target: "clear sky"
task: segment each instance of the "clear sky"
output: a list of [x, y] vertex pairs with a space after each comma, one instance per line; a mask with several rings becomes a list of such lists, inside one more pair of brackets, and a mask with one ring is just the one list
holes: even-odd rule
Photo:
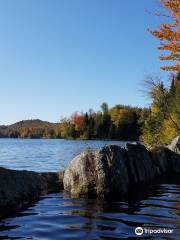
[[57, 122], [61, 116], [68, 116], [76, 110], [87, 111], [90, 107], [97, 111], [104, 100], [111, 106], [118, 104], [127, 104], [141, 106], [146, 106], [147, 102], [139, 91], [141, 82], [146, 74], [163, 74], [159, 69], [160, 64], [156, 48], [158, 43], [147, 31], [147, 27], [155, 28], [159, 23], [160, 19], [148, 14], [145, 10], [156, 11], [159, 7], [158, 0], [0, 0], [0, 124], [9, 124], [24, 119], [39, 119]]

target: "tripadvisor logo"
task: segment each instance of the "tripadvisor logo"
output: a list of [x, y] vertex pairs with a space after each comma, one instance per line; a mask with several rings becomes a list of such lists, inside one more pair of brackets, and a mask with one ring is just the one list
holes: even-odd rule
[[143, 234], [150, 234], [148, 235], [155, 234], [172, 234], [174, 231], [174, 229], [158, 228], [153, 228], [155, 227], [151, 228], [147, 228], [137, 227], [135, 229], [135, 233], [136, 235], [141, 236]]
[[138, 226], [135, 230], [135, 234], [139, 236], [143, 234], [143, 228], [139, 227]]

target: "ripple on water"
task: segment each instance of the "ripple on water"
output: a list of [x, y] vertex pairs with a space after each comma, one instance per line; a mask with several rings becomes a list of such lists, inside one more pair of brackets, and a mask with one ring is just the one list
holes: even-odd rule
[[0, 166], [14, 169], [23, 170], [30, 170], [43, 172], [44, 171], [56, 171], [60, 169], [64, 169], [71, 160], [77, 155], [84, 150], [89, 146], [93, 149], [99, 148], [107, 144], [114, 144], [122, 146], [127, 142], [117, 141], [74, 141], [68, 140], [68, 141], [60, 139], [0, 139]]
[[[170, 196], [167, 191], [167, 198], [162, 200], [165, 191], [172, 190], [173, 186], [169, 185], [167, 186], [159, 185], [151, 196], [138, 202], [118, 201], [109, 203], [95, 200], [73, 199], [66, 198], [62, 193], [56, 194], [52, 194], [42, 197], [40, 201], [25, 211], [19, 214], [15, 217], [4, 220], [1, 224], [0, 233], [0, 239], [16, 239], [20, 238], [27, 239], [95, 239], [121, 239], [129, 237], [134, 238], [136, 237], [134, 233], [135, 227], [140, 226], [175, 228], [175, 233], [168, 239], [179, 239], [180, 233], [180, 217], [179, 212], [180, 210], [178, 194], [180, 194], [180, 185], [174, 186], [174, 192], [171, 191]], [[144, 235], [143, 239], [150, 237]]]

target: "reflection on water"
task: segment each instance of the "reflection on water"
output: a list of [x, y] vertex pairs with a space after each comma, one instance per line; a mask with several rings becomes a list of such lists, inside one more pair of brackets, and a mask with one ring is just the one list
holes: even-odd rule
[[[180, 185], [170, 184], [159, 184], [152, 187], [143, 199], [127, 201], [105, 202], [95, 200], [73, 199], [66, 198], [62, 193], [56, 194], [52, 194], [42, 197], [39, 202], [27, 210], [17, 215], [16, 217], [7, 219], [2, 221], [0, 229], [0, 239], [68, 239], [111, 239], [136, 238], [134, 231], [136, 226], [169, 228], [174, 229], [174, 234], [166, 236], [169, 239], [180, 239]], [[161, 236], [153, 236], [143, 235], [143, 239], [165, 239], [165, 235]]]

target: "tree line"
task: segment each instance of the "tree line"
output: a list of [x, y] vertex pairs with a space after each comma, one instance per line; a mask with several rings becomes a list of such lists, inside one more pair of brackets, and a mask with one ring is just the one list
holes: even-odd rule
[[21, 121], [11, 125], [7, 126], [0, 126], [0, 137], [3, 138], [61, 138], [61, 131], [60, 124], [58, 123], [51, 123], [44, 121], [38, 120], [40, 119], [37, 119], [33, 120], [29, 120]]
[[158, 145], [166, 145], [170, 143], [172, 139], [179, 135], [180, 135], [180, 72], [174, 76], [171, 77], [171, 82], [170, 87], [165, 87], [163, 81], [156, 79], [151, 78], [146, 81], [146, 83], [148, 86], [148, 93], [152, 100], [152, 104], [147, 112], [144, 116], [141, 116], [142, 126], [142, 134], [141, 139], [146, 145], [150, 147]]
[[81, 113], [75, 112], [70, 118], [61, 120], [61, 135], [63, 138], [74, 139], [104, 139], [125, 140], [137, 140], [141, 134], [141, 130], [140, 117], [143, 109], [139, 108], [121, 105], [117, 105], [109, 109], [108, 104], [106, 103], [102, 103], [100, 111], [94, 112], [93, 110], [89, 110], [89, 112]]
[[103, 103], [100, 110], [96, 112], [91, 109], [87, 113], [82, 113], [76, 112], [72, 114], [70, 118], [61, 119], [60, 123], [51, 123], [39, 120], [29, 120], [23, 121], [13, 124], [9, 126], [0, 126], [0, 137], [19, 138], [53, 138], [76, 139], [96, 139], [129, 140], [138, 140], [141, 133], [141, 125], [142, 127], [141, 115], [148, 110], [146, 109], [122, 105], [117, 105], [111, 108], [109, 108], [107, 103]]
[[162, 17], [163, 21], [161, 25], [155, 30], [149, 30], [151, 34], [157, 38], [161, 42], [157, 49], [161, 51], [160, 60], [167, 62], [168, 63], [160, 68], [166, 71], [171, 71], [170, 80], [170, 87], [165, 87], [164, 81], [157, 79], [152, 78], [146, 79], [145, 84], [149, 87], [147, 92], [151, 99], [152, 103], [148, 111], [142, 119], [142, 134], [141, 139], [147, 146], [151, 147], [157, 145], [162, 145], [170, 143], [172, 139], [180, 134], [180, 0], [160, 0], [162, 7], [162, 12], [156, 12], [154, 15], [157, 17]]

